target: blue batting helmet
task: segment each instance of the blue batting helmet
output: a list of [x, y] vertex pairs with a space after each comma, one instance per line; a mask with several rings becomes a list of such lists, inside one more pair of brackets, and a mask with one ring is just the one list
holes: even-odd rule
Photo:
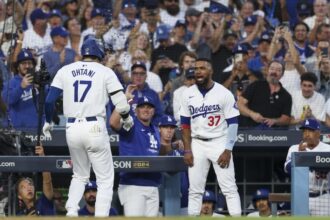
[[83, 43], [82, 47], [81, 48], [81, 55], [84, 56], [94, 56], [100, 59], [100, 60], [103, 59], [105, 54], [104, 51], [95, 38], [87, 38]]

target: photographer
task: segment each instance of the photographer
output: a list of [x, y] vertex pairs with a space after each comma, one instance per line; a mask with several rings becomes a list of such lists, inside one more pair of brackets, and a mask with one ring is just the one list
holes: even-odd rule
[[[2, 96], [9, 109], [9, 117], [11, 121], [12, 125], [15, 129], [25, 130], [29, 130], [37, 128], [37, 122], [38, 124], [37, 115], [37, 111], [33, 99], [33, 89], [38, 89], [33, 87], [33, 78], [32, 74], [35, 72], [36, 61], [31, 52], [27, 49], [22, 49], [18, 55], [16, 60], [15, 69], [16, 72], [14, 76], [9, 82], [4, 84], [4, 88], [2, 94]], [[39, 93], [37, 90], [35, 94]]]
[[[50, 216], [55, 215], [55, 208], [53, 200], [53, 188], [51, 176], [50, 172], [42, 172], [42, 183], [43, 187], [41, 196], [36, 200], [35, 194], [35, 187], [34, 183], [32, 179], [27, 177], [21, 177], [16, 183], [16, 190], [18, 201], [18, 208], [15, 215], [31, 215]], [[35, 154], [39, 156], [45, 156], [43, 146], [35, 146]]]

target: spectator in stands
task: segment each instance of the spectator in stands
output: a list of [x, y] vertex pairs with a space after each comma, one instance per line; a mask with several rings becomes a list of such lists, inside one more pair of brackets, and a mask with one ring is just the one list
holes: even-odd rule
[[[79, 216], [94, 216], [95, 212], [95, 206], [97, 190], [97, 185], [95, 181], [89, 181], [85, 186], [85, 190], [83, 195], [86, 205], [79, 210], [78, 213]], [[118, 214], [117, 210], [111, 207], [109, 211], [109, 216], [117, 216]]]
[[56, 9], [55, 9], [51, 10], [51, 11], [49, 15], [48, 21], [51, 28], [51, 29], [57, 27], [62, 26], [63, 22], [62, 18], [62, 14], [61, 14], [60, 10]]
[[177, 21], [177, 20], [181, 20], [184, 19], [184, 12], [180, 10], [179, 1], [180, 0], [163, 0], [164, 9], [160, 12], [161, 21], [165, 24], [172, 28], [174, 27]]
[[[313, 216], [317, 215], [330, 216], [330, 208], [326, 205], [320, 205], [325, 204], [329, 201], [328, 185], [328, 181], [330, 178], [330, 174], [327, 170], [321, 169], [313, 169], [315, 168], [309, 170], [309, 213]], [[320, 125], [318, 121], [314, 119], [307, 119], [301, 124], [300, 128], [303, 134], [301, 142], [299, 144], [293, 145], [289, 148], [284, 167], [285, 172], [291, 175], [291, 170], [292, 152], [330, 152], [330, 145], [324, 143], [320, 141], [320, 137], [321, 133], [320, 129]]]
[[163, 55], [171, 59], [174, 63], [178, 63], [179, 61], [180, 56], [183, 52], [187, 50], [186, 46], [176, 43], [171, 44], [170, 37], [170, 32], [167, 26], [163, 25], [161, 25], [157, 27], [157, 39], [159, 43], [159, 47], [153, 50], [151, 57], [151, 65], [150, 69], [154, 72], [156, 73], [158, 72], [153, 69], [155, 67], [156, 63], [157, 60], [160, 55]]
[[[31, 178], [25, 177], [20, 178], [16, 183], [16, 191], [18, 199], [18, 209], [15, 215], [27, 215], [48, 216], [52, 216], [56, 214], [55, 208], [53, 200], [53, 188], [51, 176], [50, 172], [42, 172], [42, 194], [38, 200], [35, 199], [36, 194], [34, 182]], [[39, 156], [45, 156], [43, 146], [35, 146], [35, 154]]]
[[274, 60], [269, 65], [266, 80], [259, 80], [249, 85], [238, 100], [238, 107], [241, 114], [239, 124], [243, 127], [250, 126], [262, 129], [267, 129], [275, 127], [288, 126], [290, 122], [291, 117], [292, 100], [291, 96], [281, 85], [279, 81], [283, 74], [284, 70], [282, 63]]
[[[138, 98], [137, 106], [135, 110], [134, 125], [129, 129], [125, 129], [122, 124], [120, 115], [115, 111], [111, 114], [110, 123], [111, 127], [117, 132], [119, 133], [119, 156], [155, 156], [159, 155], [160, 149], [160, 136], [158, 128], [151, 123], [155, 110], [156, 105], [151, 97], [142, 96]], [[158, 186], [160, 185], [161, 177], [161, 173], [157, 172], [153, 173], [131, 173], [122, 172], [120, 175], [120, 179], [118, 191], [120, 201], [124, 208], [124, 215], [129, 217], [136, 216], [156, 217], [158, 215], [159, 207], [159, 197]], [[128, 85], [126, 92], [126, 97], [130, 99], [133, 93], [134, 85]]]
[[328, 10], [327, 7], [327, 1], [325, 0], [315, 0], [313, 4], [314, 15], [306, 18], [304, 21], [308, 26], [312, 33], [321, 23], [323, 23], [329, 24], [329, 19], [327, 15]]
[[254, 11], [255, 11], [253, 2], [250, 0], [246, 0], [248, 1], [244, 1], [241, 7], [239, 15], [240, 15], [240, 16], [243, 20], [250, 16], [252, 16]]
[[314, 53], [310, 47], [310, 43], [308, 42], [309, 30], [308, 26], [303, 22], [298, 22], [293, 28], [293, 35], [294, 45], [298, 51], [299, 55], [300, 61], [303, 65], [306, 61], [306, 58], [310, 56]]
[[316, 72], [316, 75], [318, 78], [317, 86], [316, 87], [318, 92], [323, 95], [324, 99], [327, 101], [330, 97], [330, 61], [329, 57], [322, 57], [319, 65], [320, 65], [319, 71]]
[[177, 20], [177, 21], [173, 29], [173, 41], [180, 44], [185, 45], [188, 41], [187, 37], [186, 36], [186, 28], [187, 28], [185, 20]]
[[282, 23], [282, 21], [288, 20], [288, 16], [286, 8], [286, 3], [285, 1], [273, 0], [266, 0], [264, 1], [259, 1], [259, 8], [263, 10], [265, 19], [266, 19], [271, 26], [274, 27], [274, 28]]
[[[85, 30], [92, 26], [91, 15], [92, 9], [93, 11], [93, 6], [90, 4], [88, 4], [84, 11], [83, 10], [82, 16], [79, 23], [81, 26], [81, 30]], [[67, 19], [68, 20], [71, 18]], [[71, 19], [73, 19], [72, 17]]]
[[81, 38], [81, 26], [79, 22], [76, 18], [69, 18], [71, 19], [67, 19], [64, 23], [64, 26], [69, 33], [69, 43], [68, 41], [69, 48], [73, 49], [77, 55], [80, 55], [80, 50], [79, 46]]
[[128, 31], [132, 30], [137, 23], [138, 25], [137, 12], [137, 1], [135, 0], [118, 0], [120, 1], [115, 1], [113, 17], [115, 19], [119, 19], [120, 27], [120, 29], [124, 29]]
[[315, 91], [317, 80], [317, 78], [314, 73], [307, 72], [300, 77], [301, 81], [301, 90], [295, 91], [292, 95], [292, 109], [291, 113], [292, 117], [290, 124], [294, 125], [301, 124], [303, 120], [310, 118], [314, 118], [321, 122], [325, 122], [325, 100], [323, 96], [319, 93]]
[[330, 24], [326, 23], [321, 23], [318, 27], [315, 34], [316, 34], [315, 39], [314, 41], [313, 38], [313, 34], [311, 31], [310, 35], [310, 39], [311, 43], [315, 43], [315, 41], [328, 41], [329, 43], [330, 31]]
[[[83, 4], [79, 4], [78, 1], [79, 0], [63, 0], [63, 17], [64, 21], [65, 21], [70, 18], [77, 18], [79, 13], [79, 8], [81, 7], [82, 9]], [[84, 2], [86, 0], [82, 0], [80, 3]]]
[[315, 49], [315, 53], [311, 56], [306, 59], [306, 63], [304, 65], [306, 68], [307, 72], [319, 73], [320, 63], [320, 62], [322, 59], [323, 58], [329, 57], [329, 47], [330, 45], [328, 40], [317, 41], [317, 46]]
[[233, 54], [234, 55], [233, 62], [233, 66], [231, 71], [223, 73], [224, 81], [223, 85], [233, 93], [235, 97], [239, 97], [241, 94], [246, 88], [249, 85], [254, 81], [257, 80], [256, 76], [247, 68], [248, 54], [248, 52], [244, 45], [239, 45], [234, 49]]
[[66, 46], [68, 42], [68, 38], [69, 34], [66, 30], [66, 29], [60, 26], [61, 27], [57, 27], [53, 28], [50, 34], [52, 38], [53, 44], [53, 46], [46, 51], [44, 55], [44, 59], [46, 63], [47, 69], [49, 72], [52, 78], [54, 77], [58, 70], [64, 66], [69, 64], [79, 59], [74, 50], [72, 49], [66, 48]]
[[14, 76], [9, 82], [4, 85], [4, 89], [2, 92], [2, 96], [6, 103], [9, 110], [9, 117], [11, 120], [12, 126], [17, 129], [27, 130], [36, 129], [38, 120], [36, 107], [35, 107], [33, 99], [33, 77], [31, 72], [35, 71], [36, 62], [31, 52], [27, 49], [23, 49], [17, 56], [17, 60], [15, 65], [16, 69], [16, 72]]
[[297, 22], [303, 22], [306, 18], [311, 16], [313, 12], [313, 7], [310, 1], [308, 0], [298, 0], [298, 2], [296, 2], [296, 10], [297, 14], [295, 15], [290, 15], [291, 17], [294, 16], [298, 16], [297, 18]]
[[24, 32], [24, 36], [22, 46], [22, 48], [26, 48], [33, 49], [36, 55], [40, 56], [47, 48], [49, 46], [53, 43], [52, 42], [49, 31], [47, 31], [47, 23], [48, 15], [39, 8], [33, 10], [30, 16], [30, 19], [33, 26], [34, 27], [30, 28]]
[[[176, 140], [175, 137], [175, 131], [177, 127], [177, 123], [176, 121], [172, 116], [168, 115], [164, 115], [161, 119], [159, 125], [160, 136], [161, 146], [161, 150], [160, 154], [162, 155], [177, 156], [183, 156], [183, 152], [184, 148], [182, 140]], [[188, 175], [187, 171], [184, 171], [180, 173], [181, 192], [180, 197], [181, 195], [181, 206], [180, 215], [188, 215], [188, 192], [189, 184]]]
[[198, 22], [200, 14], [203, 13], [194, 8], [188, 8], [185, 14], [185, 18], [187, 29], [186, 27], [187, 34], [186, 34], [189, 41], [191, 40], [194, 34], [197, 27]]
[[243, 38], [241, 42], [243, 43], [244, 42], [250, 43], [251, 45], [256, 46], [258, 45], [258, 41], [257, 37], [259, 36], [262, 31], [264, 27], [264, 18], [256, 15], [251, 15], [253, 16], [246, 17], [244, 20], [244, 29]]
[[63, 196], [63, 192], [62, 191], [58, 189], [54, 189], [53, 196], [54, 203], [56, 212], [56, 215], [63, 216], [65, 216], [67, 211], [66, 212], [65, 205], [65, 200]]
[[268, 202], [269, 191], [270, 190], [266, 189], [261, 188], [263, 189], [258, 189], [254, 194], [252, 199], [254, 207], [258, 210], [253, 212], [252, 212], [247, 215], [247, 217], [271, 217], [271, 209], [269, 201]]
[[136, 62], [138, 63], [133, 64], [131, 68], [131, 83], [130, 85], [134, 86], [134, 90], [132, 91], [133, 97], [134, 95], [131, 105], [132, 103], [132, 110], [134, 111], [137, 106], [139, 98], [144, 97], [142, 96], [147, 96], [153, 99], [155, 109], [155, 113], [153, 115], [152, 123], [157, 126], [160, 118], [163, 114], [162, 105], [159, 99], [159, 97], [157, 93], [149, 87], [149, 86], [146, 82], [147, 74], [147, 70], [145, 64], [140, 62]]

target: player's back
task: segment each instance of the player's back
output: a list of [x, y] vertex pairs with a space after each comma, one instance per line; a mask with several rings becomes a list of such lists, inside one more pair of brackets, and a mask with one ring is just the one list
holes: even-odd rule
[[52, 86], [59, 88], [63, 90], [63, 109], [65, 117], [79, 117], [100, 116], [105, 117], [105, 107], [109, 100], [108, 94], [115, 91], [123, 89], [123, 88], [115, 74], [111, 69], [95, 62], [89, 62], [79, 61], [60, 68], [52, 83]]

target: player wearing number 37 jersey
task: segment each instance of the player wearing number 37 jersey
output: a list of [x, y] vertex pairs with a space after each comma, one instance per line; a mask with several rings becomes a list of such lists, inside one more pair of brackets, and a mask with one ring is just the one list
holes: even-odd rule
[[195, 216], [200, 214], [202, 203], [202, 197], [205, 190], [206, 179], [209, 171], [210, 165], [212, 163], [217, 177], [218, 183], [226, 199], [230, 215], [235, 216], [241, 215], [241, 208], [240, 199], [235, 181], [235, 177], [234, 166], [231, 152], [237, 137], [238, 122], [237, 118], [239, 114], [233, 94], [223, 86], [213, 81], [212, 78], [213, 71], [210, 61], [206, 59], [197, 59], [195, 65], [195, 76], [196, 84], [184, 91], [180, 107], [180, 111], [184, 146], [184, 161], [189, 166], [188, 173], [190, 186], [189, 187], [188, 214]]
[[123, 92], [123, 88], [115, 74], [112, 70], [100, 64], [104, 56], [104, 52], [98, 44], [95, 39], [86, 39], [82, 46], [81, 53], [84, 59], [63, 67], [56, 74], [47, 97], [45, 106], [46, 116], [46, 122], [43, 128], [44, 135], [50, 135], [50, 125], [53, 107], [57, 98], [63, 93], [63, 111], [67, 119], [66, 128], [66, 137], [72, 161], [73, 169], [73, 175], [69, 189], [68, 198], [66, 205], [67, 212], [67, 216], [78, 216], [79, 202], [81, 199], [90, 176], [90, 168], [92, 165], [98, 187], [98, 192], [96, 197], [95, 212], [95, 216], [100, 217], [108, 217], [113, 191], [114, 171], [109, 139], [106, 124], [106, 111], [105, 107], [109, 100], [109, 94], [113, 103], [116, 107], [116, 111], [120, 113], [123, 127], [129, 129], [133, 124], [133, 120], [129, 113], [130, 107]]

